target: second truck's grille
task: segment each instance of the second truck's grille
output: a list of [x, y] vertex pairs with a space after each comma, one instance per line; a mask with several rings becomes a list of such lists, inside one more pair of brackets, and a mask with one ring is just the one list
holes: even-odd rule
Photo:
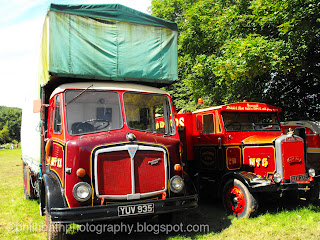
[[283, 172], [283, 178], [286, 179], [290, 179], [291, 176], [300, 175], [301, 175], [305, 174], [304, 153], [304, 149], [303, 142], [301, 141], [286, 141], [282, 143], [282, 150]]

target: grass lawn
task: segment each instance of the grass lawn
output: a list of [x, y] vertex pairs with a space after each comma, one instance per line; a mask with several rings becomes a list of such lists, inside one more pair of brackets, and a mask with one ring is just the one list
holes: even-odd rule
[[[265, 207], [261, 214], [254, 218], [248, 219], [237, 219], [226, 216], [220, 206], [212, 207], [212, 203], [205, 206], [202, 205], [197, 209], [192, 212], [185, 214], [182, 220], [185, 224], [201, 224], [205, 223], [209, 225], [209, 233], [172, 233], [168, 235], [161, 233], [156, 235], [153, 233], [142, 233], [144, 234], [133, 233], [130, 235], [122, 234], [118, 235], [110, 234], [98, 234], [77, 233], [73, 235], [69, 235], [69, 239], [88, 239], [92, 240], [97, 239], [150, 239], [154, 240], [159, 239], [163, 240], [168, 239], [172, 240], [193, 239], [199, 240], [234, 239], [238, 240], [245, 239], [277, 240], [320, 239], [320, 206], [304, 205], [287, 209], [273, 205]], [[25, 200], [23, 189], [23, 181], [21, 151], [19, 148], [12, 150], [0, 150], [0, 174], [1, 178], [0, 189], [0, 239], [46, 239], [45, 222], [39, 215], [38, 202], [33, 200]]]
[[34, 200], [26, 200], [23, 191], [23, 176], [21, 154], [21, 149], [15, 149], [11, 150], [0, 150], [0, 177], [1, 175], [0, 192], [0, 239], [46, 239], [45, 225], [45, 221], [41, 219], [39, 212], [38, 202]]

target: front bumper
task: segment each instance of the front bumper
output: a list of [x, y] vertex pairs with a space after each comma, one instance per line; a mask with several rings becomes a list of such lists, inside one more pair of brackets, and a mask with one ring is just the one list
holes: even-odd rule
[[137, 201], [118, 204], [113, 204], [101, 206], [76, 207], [74, 208], [51, 208], [50, 214], [51, 216], [52, 222], [59, 223], [83, 223], [99, 221], [128, 218], [123, 216], [118, 216], [118, 206], [136, 205], [152, 203], [154, 204], [154, 212], [138, 216], [154, 215], [173, 212], [181, 211], [198, 207], [198, 195], [190, 195], [192, 196], [175, 197], [162, 200]]
[[310, 186], [314, 183], [311, 181], [304, 181], [304, 182], [284, 183], [277, 184], [273, 182], [266, 184], [255, 185], [251, 186], [252, 192], [279, 192], [296, 190], [301, 191], [306, 191], [310, 190]]

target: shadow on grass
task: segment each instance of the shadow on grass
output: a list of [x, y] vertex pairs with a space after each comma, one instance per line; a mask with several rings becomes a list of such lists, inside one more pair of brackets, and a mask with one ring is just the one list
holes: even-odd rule
[[[123, 222], [116, 221], [99, 223], [94, 226], [85, 225], [79, 226], [78, 232], [72, 234], [68, 234], [68, 239], [80, 240], [85, 239], [95, 240], [108, 239], [127, 239], [162, 240], [170, 238], [178, 239], [189, 238], [193, 238], [199, 235], [211, 233], [217, 233], [230, 226], [231, 221], [225, 213], [222, 205], [216, 200], [209, 198], [201, 199], [200, 206], [196, 209], [178, 213], [175, 216], [171, 224], [159, 223], [157, 216], [150, 219], [146, 219], [136, 218], [129, 221]], [[90, 232], [84, 231], [86, 227]], [[103, 226], [105, 231], [96, 231], [99, 230], [103, 230]], [[130, 233], [129, 227], [132, 228]], [[112, 232], [117, 230], [117, 233]]]
[[293, 194], [281, 197], [272, 197], [264, 195], [260, 196], [259, 199], [259, 205], [258, 216], [268, 213], [273, 214], [279, 213], [285, 211], [291, 211], [304, 208], [307, 208], [315, 212], [320, 212], [320, 199], [311, 203], [303, 198], [298, 198]]
[[[100, 234], [100, 233], [90, 231], [88, 232], [84, 232], [84, 227], [78, 232], [68, 236], [68, 239], [88, 239], [92, 240], [113, 239], [123, 239], [164, 240], [169, 238], [172, 239], [192, 239], [198, 236], [210, 233], [218, 233], [227, 228], [231, 225], [231, 221], [234, 217], [229, 217], [226, 213], [221, 202], [217, 199], [207, 196], [202, 196], [197, 209], [187, 211], [178, 213], [171, 224], [167, 224], [159, 223], [158, 218], [154, 217], [150, 219], [146, 219], [136, 218], [129, 221], [123, 222], [116, 221], [112, 222], [104, 222], [100, 225], [107, 224], [109, 229]], [[320, 212], [320, 199], [316, 202], [312, 204], [305, 200], [297, 199], [293, 196], [287, 196], [280, 198], [263, 195], [259, 197], [259, 209], [256, 217], [267, 213], [272, 214], [276, 214], [285, 211], [292, 211], [306, 207], [314, 212]], [[129, 234], [128, 226], [133, 227]], [[111, 231], [117, 231], [117, 234]]]

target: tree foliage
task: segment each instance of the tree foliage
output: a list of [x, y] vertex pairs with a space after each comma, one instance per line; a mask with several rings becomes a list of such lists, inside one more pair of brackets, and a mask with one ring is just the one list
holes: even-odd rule
[[22, 113], [21, 109], [17, 108], [3, 107], [0, 106], [0, 144], [7, 143], [14, 140], [19, 142], [20, 140], [21, 120], [21, 113]]
[[211, 105], [224, 104], [243, 100], [264, 102], [283, 108], [285, 119], [309, 119], [319, 120], [320, 100], [319, 86], [320, 41], [320, 2], [316, 0], [191, 0], [153, 0], [151, 9], [153, 14], [158, 17], [177, 22], [179, 30], [178, 50], [179, 56], [179, 81], [169, 89], [174, 97], [174, 102], [178, 108], [183, 107], [192, 110], [196, 107], [195, 102], [198, 97], [204, 98], [205, 105]]

